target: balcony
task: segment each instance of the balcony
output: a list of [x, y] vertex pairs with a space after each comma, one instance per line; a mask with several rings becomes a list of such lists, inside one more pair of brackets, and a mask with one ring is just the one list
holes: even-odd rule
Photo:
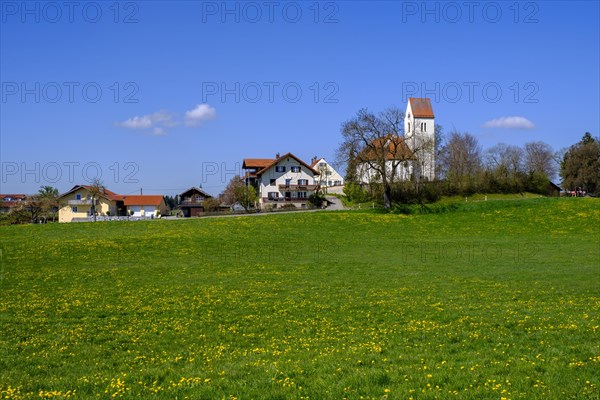
[[180, 204], [181, 205], [202, 205], [204, 201], [204, 198], [200, 199], [186, 199], [181, 201]]
[[68, 200], [68, 205], [75, 206], [88, 205], [92, 205], [92, 203], [91, 199], [82, 199], [78, 200]]
[[317, 184], [296, 185], [292, 185], [280, 184], [278, 187], [280, 191], [315, 191], [319, 189], [319, 185]]
[[279, 197], [275, 198], [263, 197], [262, 200], [263, 203], [304, 203], [308, 202], [308, 198], [288, 197]]

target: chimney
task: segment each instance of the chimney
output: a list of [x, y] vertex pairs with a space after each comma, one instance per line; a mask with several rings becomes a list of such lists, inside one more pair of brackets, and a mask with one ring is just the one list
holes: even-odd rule
[[275, 156], [276, 159], [279, 159], [280, 158], [280, 154], [278, 151]]
[[317, 163], [316, 162], [318, 158], [317, 157], [317, 156], [313, 156], [313, 158], [311, 160], [311, 164]]

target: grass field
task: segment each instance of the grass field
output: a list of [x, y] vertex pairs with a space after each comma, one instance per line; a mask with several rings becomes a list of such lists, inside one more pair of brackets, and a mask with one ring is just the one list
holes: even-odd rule
[[193, 220], [9, 226], [1, 227], [0, 308], [0, 398], [288, 399], [599, 399], [600, 379], [600, 201], [593, 199], [533, 199], [480, 202], [455, 212], [421, 215], [395, 215], [371, 211], [323, 212]]

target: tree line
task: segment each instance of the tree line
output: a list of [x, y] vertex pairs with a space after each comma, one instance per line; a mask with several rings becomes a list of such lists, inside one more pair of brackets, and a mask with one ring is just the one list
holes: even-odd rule
[[[516, 193], [529, 192], [547, 194], [549, 182], [560, 176], [564, 190], [590, 194], [596, 196], [600, 195], [600, 139], [586, 132], [582, 139], [567, 149], [554, 151], [550, 145], [541, 141], [533, 141], [521, 146], [499, 143], [484, 150], [475, 136], [467, 132], [452, 131], [446, 138], [442, 126], [436, 125], [434, 140], [423, 140], [408, 151], [400, 144], [411, 139], [404, 133], [404, 113], [393, 106], [378, 114], [362, 109], [352, 118], [344, 122], [341, 127], [342, 140], [336, 154], [338, 166], [346, 164], [346, 185], [344, 192], [350, 200], [355, 202], [378, 201], [388, 209], [392, 203], [431, 202], [443, 196], [462, 195], [466, 196], [476, 193]], [[418, 161], [414, 156], [424, 151], [434, 151], [436, 176], [434, 181], [428, 181], [419, 176]], [[399, 177], [398, 166], [412, 166], [410, 177]], [[372, 173], [366, 185], [361, 166], [369, 169]]]

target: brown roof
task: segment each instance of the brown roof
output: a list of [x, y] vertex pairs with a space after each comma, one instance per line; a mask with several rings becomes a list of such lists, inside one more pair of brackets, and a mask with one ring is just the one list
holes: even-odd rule
[[[115, 200], [113, 201], [123, 200], [123, 196], [115, 193], [105, 188], [104, 187], [104, 191], [101, 195], [105, 198], [109, 200]], [[73, 188], [59, 196], [59, 198], [61, 198], [65, 196], [82, 188], [86, 189], [86, 190], [90, 191], [92, 190], [92, 186], [88, 185], [75, 185]]]
[[376, 161], [380, 156], [382, 146], [385, 150], [385, 160], [400, 160], [404, 159], [408, 160], [413, 158], [413, 152], [408, 147], [403, 138], [396, 136], [392, 136], [390, 137], [386, 137], [374, 139], [371, 146], [366, 148], [361, 152], [360, 157], [364, 160]]
[[[104, 189], [103, 195], [110, 200], [123, 200], [123, 196], [115, 193], [105, 188]], [[88, 190], [88, 191], [92, 189], [92, 186], [86, 185], [81, 185], [81, 187], [83, 187]]]
[[184, 197], [190, 193], [195, 193], [200, 194], [205, 197], [207, 198], [211, 198], [212, 196], [200, 188], [194, 186], [179, 194], [181, 196], [179, 197]]
[[262, 169], [271, 164], [271, 163], [276, 160], [272, 158], [247, 158], [243, 160], [243, 162], [242, 169]]
[[312, 171], [314, 175], [319, 175], [320, 173], [314, 169], [309, 165], [296, 156], [289, 152], [276, 159], [273, 159], [271, 163], [267, 165], [256, 173], [257, 176], [262, 174], [263, 173], [268, 169], [276, 164], [281, 160], [287, 157], [292, 157], [311, 171]]
[[150, 205], [159, 206], [163, 200], [163, 195], [127, 195], [123, 197], [124, 205], [128, 206], [139, 205]]
[[414, 117], [421, 118], [434, 118], [434, 114], [432, 108], [431, 103], [429, 98], [409, 98], [409, 104], [410, 102], [412, 112]]

